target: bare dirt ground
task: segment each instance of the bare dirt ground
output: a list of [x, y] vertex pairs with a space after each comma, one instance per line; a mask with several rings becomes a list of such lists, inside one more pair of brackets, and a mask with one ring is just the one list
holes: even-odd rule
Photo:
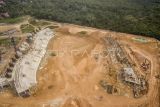
[[[160, 64], [158, 54], [158, 50], [156, 40], [148, 38], [145, 38], [149, 41], [147, 43], [143, 43], [135, 41], [132, 38], [137, 36], [132, 35], [101, 30], [85, 27], [74, 25], [63, 24], [58, 28], [56, 30], [56, 36], [50, 42], [48, 46], [48, 51], [43, 61], [37, 76], [38, 82], [36, 89], [32, 96], [28, 98], [24, 99], [16, 96], [12, 94], [10, 90], [7, 90], [0, 93], [0, 107], [160, 107], [160, 81], [154, 77], [159, 74], [160, 70]], [[104, 43], [102, 39], [105, 36], [111, 36], [117, 37], [121, 44], [130, 46], [132, 50], [144, 56], [151, 61], [151, 68], [149, 78], [149, 89], [148, 94], [140, 98], [136, 99], [132, 97], [123, 95], [115, 95], [107, 94], [104, 90], [98, 83], [106, 76], [104, 74], [106, 67], [104, 64], [106, 60], [102, 57], [97, 57], [97, 52], [101, 54], [104, 51], [105, 47]], [[85, 35], [80, 33], [85, 30]]]

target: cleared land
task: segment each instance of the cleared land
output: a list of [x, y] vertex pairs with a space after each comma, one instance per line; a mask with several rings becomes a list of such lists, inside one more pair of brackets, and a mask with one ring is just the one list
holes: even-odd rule
[[[0, 107], [52, 107], [129, 107], [127, 106], [136, 107], [159, 107], [159, 89], [160, 85], [159, 84], [160, 80], [155, 77], [155, 76], [159, 75], [160, 64], [159, 59], [159, 49], [157, 45], [159, 43], [155, 40], [150, 38], [146, 38], [138, 36], [108, 31], [79, 26], [66, 24], [61, 24], [57, 23], [61, 26], [55, 29], [55, 37], [49, 43], [46, 56], [43, 60], [37, 76], [38, 83], [35, 89], [34, 87], [33, 95], [30, 97], [25, 99], [18, 97], [13, 94], [11, 90], [7, 90], [0, 93]], [[120, 71], [118, 70], [122, 65], [118, 63], [118, 64], [111, 61], [111, 58], [106, 51], [109, 47], [104, 40], [105, 37], [111, 37], [118, 41], [120, 45], [126, 53], [137, 74], [145, 76], [148, 83], [148, 92], [139, 98], [134, 98], [133, 93], [131, 87], [125, 84], [121, 83], [117, 78], [117, 76]], [[116, 93], [112, 94], [108, 94], [99, 82], [104, 81], [118, 88]], [[150, 65], [148, 69], [145, 71], [142, 70], [141, 66], [140, 66], [144, 59], [148, 60]]]

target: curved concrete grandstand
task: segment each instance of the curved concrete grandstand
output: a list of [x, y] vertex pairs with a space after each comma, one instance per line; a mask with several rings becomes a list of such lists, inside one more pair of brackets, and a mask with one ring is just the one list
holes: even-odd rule
[[21, 57], [16, 63], [13, 69], [12, 73], [12, 77], [9, 79], [5, 78], [0, 78], [0, 87], [3, 88], [4, 86], [9, 84], [16, 89], [16, 93], [17, 92], [19, 96], [25, 97], [30, 95], [29, 90], [29, 89], [37, 84], [37, 82], [36, 75], [40, 64], [42, 59], [45, 55], [48, 44], [51, 38], [54, 37], [53, 31], [51, 29], [47, 28], [46, 28], [37, 33], [34, 37], [34, 41], [31, 45], [29, 51], [28, 50], [27, 54], [22, 55]]
[[49, 41], [53, 36], [53, 32], [49, 29], [44, 29], [35, 35], [35, 40], [32, 47], [28, 53], [17, 62], [13, 70], [13, 78], [11, 79], [14, 83], [15, 88], [18, 94], [20, 95], [27, 91], [33, 86], [37, 84], [36, 75], [38, 69], [41, 62], [41, 60], [44, 56], [45, 55], [47, 46]]

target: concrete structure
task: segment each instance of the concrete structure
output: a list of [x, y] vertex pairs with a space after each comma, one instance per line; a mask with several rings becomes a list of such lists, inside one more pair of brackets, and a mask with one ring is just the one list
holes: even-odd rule
[[29, 50], [30, 46], [27, 42], [23, 42], [19, 48], [18, 48], [21, 53], [26, 53], [27, 50]]
[[[6, 83], [10, 83], [12, 87], [14, 87], [19, 96], [25, 97], [29, 96], [29, 91], [32, 87], [36, 85], [37, 83], [36, 75], [40, 65], [42, 59], [45, 55], [46, 51], [46, 49], [51, 38], [54, 36], [53, 31], [47, 28], [47, 29], [42, 30], [35, 35], [34, 38], [33, 44], [30, 45], [32, 45], [27, 53], [23, 56], [21, 56], [19, 60], [18, 59], [13, 69], [12, 76], [12, 77], [7, 79], [1, 78], [0, 85]], [[24, 43], [26, 44], [24, 45], [28, 47], [28, 44]]]
[[9, 86], [9, 83], [6, 78], [0, 77], [0, 90], [7, 86]]
[[107, 46], [110, 46], [106, 49], [108, 50], [108, 54], [109, 54], [112, 61], [112, 63], [118, 63], [119, 62], [126, 65], [126, 66], [130, 66], [129, 63], [128, 58], [127, 60], [127, 56], [123, 49], [122, 49], [120, 45], [117, 41], [118, 40], [116, 40], [111, 37], [106, 37], [105, 40]]
[[27, 39], [26, 40], [29, 44], [33, 43], [33, 34], [32, 33], [28, 33], [27, 35]]
[[139, 85], [140, 84], [140, 80], [134, 72], [132, 68], [123, 68], [123, 69], [122, 73], [123, 71], [122, 75], [125, 82], [133, 83], [134, 84], [138, 84]]
[[49, 41], [53, 36], [53, 32], [49, 29], [44, 29], [35, 35], [35, 40], [33, 44], [32, 49], [22, 58], [18, 61], [14, 68], [13, 72], [14, 72], [13, 76], [12, 81], [14, 81], [14, 83], [17, 93], [21, 93], [24, 92], [37, 84], [36, 75], [37, 72], [41, 61], [44, 56], [45, 55], [47, 46]]

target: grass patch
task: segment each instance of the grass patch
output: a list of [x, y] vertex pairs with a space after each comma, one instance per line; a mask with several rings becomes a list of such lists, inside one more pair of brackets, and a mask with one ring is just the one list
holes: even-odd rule
[[87, 34], [87, 31], [82, 31], [78, 32], [78, 34], [85, 35]]
[[[8, 47], [12, 45], [11, 39], [7, 38], [3, 39], [0, 39], [0, 46]], [[18, 42], [19, 44], [20, 38], [15, 38], [15, 42], [17, 46]]]
[[38, 20], [34, 19], [30, 19], [29, 22], [31, 24], [35, 26], [43, 26], [50, 25], [50, 23], [46, 21]]
[[88, 36], [87, 31], [81, 31], [76, 34], [80, 37], [88, 37], [89, 35]]
[[11, 45], [11, 40], [9, 39], [0, 39], [0, 46], [7, 46]]
[[10, 18], [2, 19], [1, 18], [0, 23], [5, 23], [12, 24], [21, 22], [25, 19], [22, 17], [18, 17], [14, 18]]
[[34, 27], [32, 25], [28, 24], [22, 24], [20, 28], [21, 28], [22, 33], [31, 33], [35, 31]]
[[148, 42], [147, 39], [140, 37], [136, 37], [138, 38], [133, 38], [133, 40], [144, 43]]
[[54, 29], [60, 27], [56, 25], [51, 25], [53, 26], [49, 26], [46, 28]]
[[0, 32], [0, 36], [3, 36], [3, 34], [4, 33]]
[[47, 89], [52, 89], [53, 87], [53, 85], [51, 85], [47, 87], [49, 88]]
[[50, 56], [56, 56], [56, 53], [52, 52], [51, 54], [50, 52]]

